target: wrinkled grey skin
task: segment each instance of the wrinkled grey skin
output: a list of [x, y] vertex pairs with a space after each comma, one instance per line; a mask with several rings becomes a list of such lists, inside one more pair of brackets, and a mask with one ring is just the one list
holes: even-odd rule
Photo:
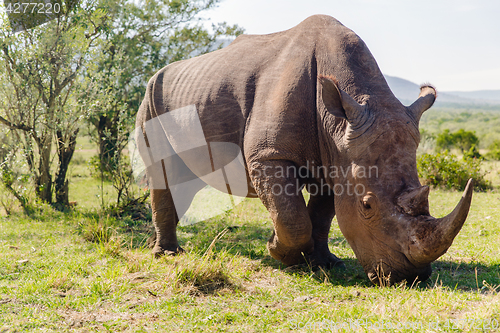
[[[170, 64], [158, 72], [149, 82], [146, 96], [137, 115], [137, 126], [142, 127], [150, 118], [195, 103], [207, 142], [231, 142], [241, 147], [251, 187], [249, 196], [257, 195], [269, 211], [275, 230], [268, 244], [270, 254], [288, 266], [305, 262], [330, 267], [344, 264], [329, 251], [327, 241], [332, 219], [336, 214], [340, 228], [373, 283], [424, 280], [431, 274], [430, 263], [445, 252], [465, 221], [471, 200], [472, 187], [470, 183], [458, 207], [447, 217], [438, 220], [429, 216], [428, 187], [422, 187], [417, 176], [416, 152], [419, 141], [418, 123], [422, 113], [434, 104], [436, 93], [432, 87], [424, 86], [417, 101], [407, 108], [393, 95], [368, 48], [358, 36], [332, 17], [317, 15], [309, 18], [290, 30], [267, 35], [242, 35], [226, 48], [188, 60]], [[176, 227], [178, 220], [169, 189], [152, 191], [153, 218], [156, 230], [156, 241], [153, 251], [156, 255], [182, 253], [176, 237]], [[325, 193], [311, 196], [307, 205], [296, 184], [328, 184], [331, 189], [365, 189], [358, 195], [337, 195]], [[281, 176], [272, 173], [291, 167], [301, 167], [349, 170], [332, 177], [326, 172], [315, 172], [307, 177]], [[286, 187], [296, 195], [274, 195], [272, 186]], [[375, 166], [378, 172], [370, 177], [359, 172]]]

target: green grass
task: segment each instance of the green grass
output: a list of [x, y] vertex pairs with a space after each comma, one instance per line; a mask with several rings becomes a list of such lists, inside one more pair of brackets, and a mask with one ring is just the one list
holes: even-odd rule
[[[188, 253], [174, 257], [153, 258], [145, 243], [153, 230], [151, 223], [134, 221], [130, 218], [116, 219], [100, 212], [102, 192], [105, 205], [115, 200], [114, 188], [106, 181], [101, 193], [101, 182], [91, 177], [86, 161], [95, 154], [91, 143], [81, 140], [70, 167], [70, 200], [79, 204], [68, 213], [57, 212], [48, 207], [42, 207], [29, 218], [18, 212], [10, 216], [0, 216], [0, 332], [40, 331], [111, 332], [121, 331], [132, 332], [286, 332], [290, 331], [323, 332], [379, 331], [396, 332], [421, 332], [494, 331], [490, 325], [500, 326], [500, 195], [498, 191], [500, 162], [485, 162], [484, 169], [495, 187], [493, 191], [474, 194], [471, 211], [464, 227], [447, 253], [433, 264], [434, 272], [428, 281], [412, 286], [403, 285], [380, 287], [371, 285], [335, 222], [330, 233], [330, 250], [345, 261], [346, 270], [312, 270], [307, 267], [287, 268], [269, 256], [265, 245], [273, 230], [269, 215], [258, 199], [247, 199], [231, 211], [207, 221], [177, 228], [180, 244]], [[461, 193], [432, 189], [430, 198], [432, 214], [438, 218], [449, 213], [460, 199]]]
[[70, 184], [69, 197], [69, 201], [74, 202], [80, 207], [86, 209], [97, 209], [101, 208], [103, 204], [107, 205], [116, 199], [115, 191], [110, 181], [101, 182], [99, 178], [91, 177], [90, 170], [88, 163], [91, 157], [97, 155], [97, 151], [94, 144], [90, 142], [89, 136], [77, 139], [77, 146], [68, 171]]
[[[336, 331], [364, 331], [367, 325], [384, 325], [384, 331], [394, 332], [459, 331], [453, 328], [480, 327], [487, 330], [489, 324], [500, 320], [500, 193], [475, 193], [469, 218], [449, 251], [434, 264], [434, 272], [430, 280], [415, 286], [376, 287], [371, 285], [336, 224], [330, 234], [330, 249], [346, 262], [346, 271], [312, 271], [306, 267], [295, 269], [285, 268], [269, 256], [265, 246], [272, 229], [268, 214], [258, 200], [246, 200], [232, 211], [209, 221], [179, 228], [179, 239], [187, 254], [154, 260], [145, 245], [151, 226], [126, 219], [118, 220], [80, 209], [64, 214], [46, 208], [30, 219], [20, 215], [0, 218], [0, 332], [29, 331], [123, 331], [202, 332]], [[431, 212], [438, 217], [447, 214], [459, 199], [460, 193], [436, 190], [431, 192]]]

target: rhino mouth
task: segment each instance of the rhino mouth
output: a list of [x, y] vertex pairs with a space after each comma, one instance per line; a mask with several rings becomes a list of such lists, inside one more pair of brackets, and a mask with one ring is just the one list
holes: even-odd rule
[[406, 255], [402, 250], [390, 245], [388, 242], [384, 242], [379, 239], [375, 239], [377, 244], [377, 249], [384, 251], [382, 252], [376, 251], [372, 257], [367, 261], [361, 262], [365, 272], [370, 281], [375, 285], [386, 286], [405, 281], [409, 284], [413, 284], [419, 281], [425, 281], [431, 276], [432, 270], [430, 263], [422, 266], [416, 266]]
[[409, 284], [413, 285], [418, 282], [422, 282], [428, 279], [432, 273], [432, 269], [430, 264], [420, 268], [414, 267], [409, 260], [405, 258], [406, 263], [398, 267], [394, 267], [384, 260], [380, 260], [376, 265], [372, 265], [369, 269], [365, 271], [369, 279], [373, 284], [382, 286], [391, 285], [405, 281]]

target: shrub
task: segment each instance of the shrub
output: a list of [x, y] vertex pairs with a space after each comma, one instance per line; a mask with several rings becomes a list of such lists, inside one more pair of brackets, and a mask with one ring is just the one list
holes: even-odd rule
[[105, 212], [114, 217], [121, 218], [129, 217], [131, 220], [136, 222], [141, 221], [151, 221], [152, 217], [149, 204], [148, 205], [147, 201], [150, 195], [150, 191], [148, 191], [136, 198], [127, 197], [118, 204], [114, 203], [110, 204], [106, 209], [105, 207]]
[[491, 150], [487, 153], [485, 155], [486, 158], [490, 160], [500, 160], [500, 149], [495, 149], [497, 150]]
[[458, 159], [455, 155], [446, 150], [445, 152], [434, 154], [422, 154], [417, 159], [417, 163], [419, 176], [424, 184], [436, 187], [443, 187], [449, 189], [464, 190], [469, 178], [473, 178], [475, 183], [475, 188], [479, 190], [487, 190], [490, 186], [489, 182], [484, 179], [484, 173], [480, 171], [482, 160], [480, 159], [464, 156], [463, 160]]
[[436, 137], [436, 148], [437, 150], [446, 149], [451, 149], [454, 145], [455, 144], [453, 135], [452, 135], [448, 129], [446, 129]]
[[436, 150], [450, 149], [454, 147], [460, 149], [464, 153], [468, 152], [475, 146], [479, 145], [479, 140], [475, 133], [476, 132], [466, 131], [461, 129], [456, 132], [452, 133], [447, 129], [436, 137]]
[[475, 146], [479, 145], [479, 139], [476, 135], [475, 132], [467, 131], [463, 131], [465, 130], [461, 129], [456, 132], [452, 134], [454, 138], [455, 144], [455, 146], [461, 150], [462, 152], [466, 152], [468, 151]]
[[464, 151], [463, 159], [465, 160], [470, 159], [483, 159], [483, 158], [480, 154], [475, 144], [473, 144], [468, 151]]
[[488, 147], [488, 149], [493, 150], [500, 150], [500, 140], [494, 140]]
[[488, 147], [489, 151], [489, 152], [485, 154], [485, 157], [491, 160], [500, 160], [500, 140], [496, 140]]

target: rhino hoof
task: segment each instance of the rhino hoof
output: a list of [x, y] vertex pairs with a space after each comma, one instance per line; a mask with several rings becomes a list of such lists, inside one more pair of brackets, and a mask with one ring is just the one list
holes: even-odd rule
[[334, 262], [332, 266], [331, 264], [331, 268], [337, 269], [340, 270], [346, 270], [346, 267], [343, 261], [341, 260], [339, 261], [335, 263]]
[[310, 265], [314, 267], [323, 267], [327, 269], [336, 269], [343, 270], [347, 269], [343, 261], [334, 255], [330, 253], [327, 257], [328, 258], [320, 257], [320, 258], [313, 256], [310, 259]]
[[152, 251], [156, 259], [165, 255], [168, 256], [174, 256], [186, 252], [179, 246], [175, 247], [171, 250], [172, 249], [163, 249], [162, 247], [156, 246], [155, 247]]
[[314, 266], [316, 266], [325, 267], [323, 268], [330, 269], [344, 270], [347, 268], [342, 260], [339, 260], [334, 262], [332, 261], [331, 261], [323, 263], [319, 263]]

